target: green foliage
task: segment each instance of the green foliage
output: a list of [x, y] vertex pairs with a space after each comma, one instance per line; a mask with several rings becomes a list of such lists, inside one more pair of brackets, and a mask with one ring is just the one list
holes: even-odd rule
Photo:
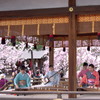
[[43, 46], [44, 45], [37, 45], [37, 50], [42, 50]]
[[42, 50], [43, 46], [44, 45], [36, 45], [36, 49], [34, 49], [34, 45], [32, 48], [32, 50], [37, 50], [37, 51]]

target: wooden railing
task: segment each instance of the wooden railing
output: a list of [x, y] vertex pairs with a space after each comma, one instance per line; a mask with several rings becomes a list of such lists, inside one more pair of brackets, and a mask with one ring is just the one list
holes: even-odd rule
[[[98, 91], [41, 91], [43, 92], [39, 91], [0, 91], [0, 94], [10, 94], [23, 95], [27, 95], [40, 94], [52, 94], [50, 95], [55, 94], [58, 96], [56, 97], [61, 99], [62, 98], [62, 94], [78, 94], [76, 95], [81, 94], [87, 94], [96, 95], [100, 95], [100, 91], [96, 92]], [[77, 100], [77, 98], [73, 98], [72, 100]], [[97, 100], [98, 99], [91, 99], [93, 100]], [[18, 97], [17, 100], [19, 100]], [[36, 99], [31, 99], [34, 100]], [[1, 98], [0, 100], [2, 100]], [[66, 100], [68, 100], [67, 98]], [[85, 98], [84, 100], [86, 100]], [[98, 100], [99, 100], [100, 100], [99, 98]], [[8, 99], [7, 98], [7, 100], [8, 100]], [[16, 100], [16, 99], [15, 98], [15, 100]], [[42, 99], [41, 98], [41, 100], [42, 100]], [[45, 99], [44, 98], [44, 100], [45, 100]], [[78, 100], [79, 100], [79, 99], [78, 98]], [[81, 100], [81, 99], [80, 98], [80, 100]], [[83, 100], [83, 99], [82, 98], [82, 100]]]

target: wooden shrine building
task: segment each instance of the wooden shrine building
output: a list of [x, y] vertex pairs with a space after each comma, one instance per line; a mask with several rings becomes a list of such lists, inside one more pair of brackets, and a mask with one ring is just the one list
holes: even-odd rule
[[[97, 39], [98, 35], [96, 34], [100, 32], [100, 0], [8, 0], [0, 0], [0, 36], [3, 37], [20, 36], [27, 36], [38, 37], [41, 45], [48, 45], [48, 43], [46, 44], [47, 39], [51, 39], [50, 43], [49, 41], [49, 45], [51, 48], [49, 57], [50, 57], [49, 63], [53, 65], [54, 57], [54, 47], [56, 47], [55, 42], [56, 41], [61, 41], [57, 43], [61, 43], [62, 44], [58, 47], [69, 47], [69, 91], [76, 91], [76, 50], [77, 46], [96, 46], [100, 46], [100, 45], [99, 41], [95, 42], [93, 41]], [[68, 96], [71, 98], [74, 97], [75, 99], [76, 95], [72, 94]], [[64, 44], [64, 41], [68, 41], [68, 45]], [[87, 44], [85, 45], [84, 44], [84, 40], [87, 40]], [[79, 44], [77, 44], [77, 41], [79, 41]]]

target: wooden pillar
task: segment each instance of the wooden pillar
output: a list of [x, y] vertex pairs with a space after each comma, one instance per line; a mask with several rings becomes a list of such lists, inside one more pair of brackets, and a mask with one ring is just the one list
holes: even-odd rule
[[31, 53], [31, 60], [32, 66], [31, 66], [33, 71], [33, 75], [35, 75], [35, 69], [33, 56], [33, 50], [29, 50]]
[[[76, 75], [76, 68], [77, 70], [76, 65], [76, 35], [77, 37], [76, 32], [76, 23], [77, 19], [75, 14], [74, 11], [74, 7], [72, 7], [76, 5], [76, 0], [69, 0], [69, 13], [70, 11], [69, 16], [69, 91], [76, 91], [77, 86], [76, 88], [77, 85], [76, 78], [77, 78]], [[69, 94], [69, 98], [75, 98], [78, 96], [75, 94]]]
[[54, 41], [52, 41], [54, 40], [50, 41], [49, 52], [49, 65], [54, 65]]
[[38, 59], [38, 67], [41, 71], [42, 69], [42, 60], [40, 59]]
[[[77, 84], [76, 79], [76, 27], [75, 29], [76, 25], [76, 21], [75, 23], [76, 16], [74, 14], [70, 14], [70, 21], [69, 25], [70, 23], [69, 27], [70, 25], [69, 39], [69, 91], [76, 91], [76, 82]], [[74, 98], [77, 96], [72, 94], [71, 94], [70, 93], [69, 98]]]
[[74, 6], [75, 8], [76, 4], [76, 0], [69, 0], [69, 7], [73, 7]]

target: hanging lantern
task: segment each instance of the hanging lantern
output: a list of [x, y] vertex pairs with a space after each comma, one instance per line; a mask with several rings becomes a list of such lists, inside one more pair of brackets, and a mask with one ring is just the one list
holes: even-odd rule
[[15, 36], [11, 36], [11, 42], [14, 47], [16, 44], [16, 37]]
[[66, 50], [66, 47], [63, 40], [62, 42], [63, 52], [67, 51]]
[[100, 40], [100, 33], [96, 34], [98, 35], [98, 40]]
[[53, 35], [49, 35], [49, 40], [52, 41], [53, 41], [54, 37]]
[[28, 42], [25, 43], [25, 48], [28, 48]]
[[51, 51], [51, 49], [53, 48], [49, 47], [49, 51]]
[[37, 49], [37, 44], [34, 44], [34, 49]]
[[12, 43], [12, 46], [15, 46], [16, 44], [16, 42]]
[[2, 37], [1, 44], [5, 44], [5, 37]]
[[87, 49], [87, 51], [90, 51], [90, 46], [88, 46]]
[[45, 45], [44, 36], [43, 39], [43, 50], [45, 50]]
[[45, 46], [43, 46], [43, 50], [45, 50]]
[[28, 48], [28, 44], [27, 37], [26, 35], [26, 39], [25, 48], [27, 49]]
[[64, 48], [63, 46], [63, 52], [67, 51], [66, 50], [65, 46]]

